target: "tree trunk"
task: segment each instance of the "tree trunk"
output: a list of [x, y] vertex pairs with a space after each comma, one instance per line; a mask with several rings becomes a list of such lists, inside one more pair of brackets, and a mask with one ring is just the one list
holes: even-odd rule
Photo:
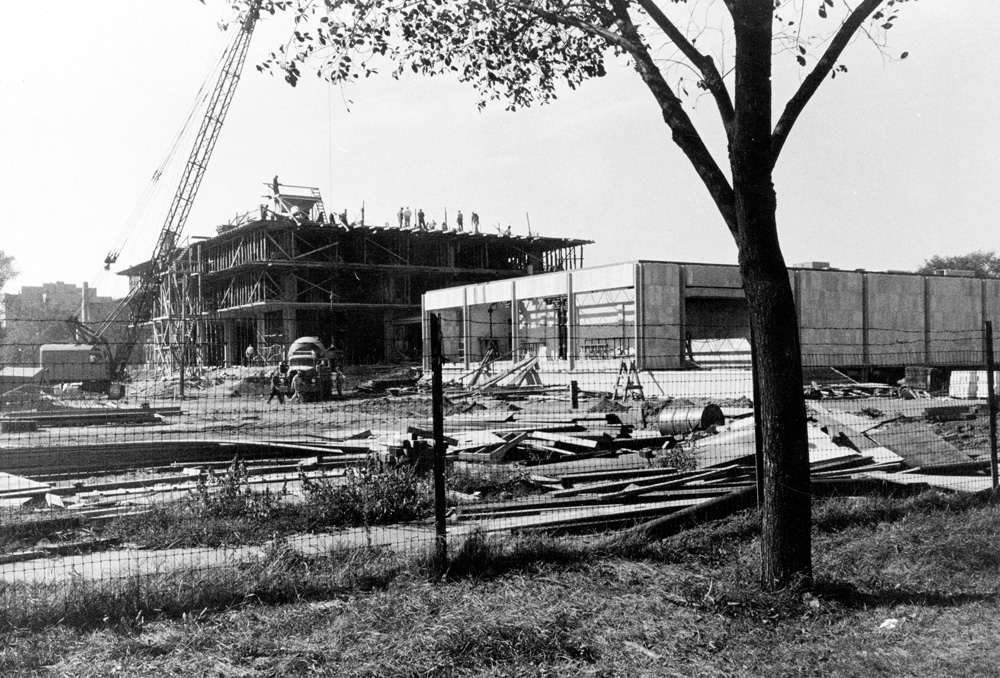
[[746, 206], [741, 212], [741, 218], [755, 219], [757, 236], [740, 244], [740, 267], [753, 330], [754, 346], [758, 362], [759, 402], [754, 404], [761, 423], [764, 460], [764, 500], [761, 509], [762, 533], [762, 586], [767, 589], [810, 583], [811, 577], [811, 502], [808, 448], [797, 316], [788, 275], [776, 238], [760, 238], [761, 231], [769, 226], [775, 233], [773, 203], [756, 205], [754, 200], [745, 200]]
[[766, 590], [811, 582], [811, 505], [808, 452], [797, 315], [788, 274], [778, 242], [776, 220], [776, 197], [772, 180], [773, 156], [771, 142], [771, 28], [773, 0], [743, 0], [733, 6], [736, 45], [735, 122], [730, 154], [737, 223], [735, 235], [759, 372], [760, 402], [755, 404], [756, 416], [760, 417], [764, 458], [764, 500], [761, 509], [762, 531], [762, 585]]

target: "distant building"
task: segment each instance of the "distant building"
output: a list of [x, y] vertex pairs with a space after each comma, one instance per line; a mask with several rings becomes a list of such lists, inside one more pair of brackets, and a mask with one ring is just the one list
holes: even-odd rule
[[74, 333], [66, 320], [72, 317], [91, 322], [102, 320], [108, 316], [118, 303], [110, 297], [99, 296], [97, 290], [90, 288], [85, 282], [82, 287], [60, 281], [36, 286], [22, 286], [19, 292], [0, 295], [0, 326], [4, 334], [1, 361], [16, 364], [35, 364], [38, 359], [38, 347], [45, 343], [74, 341]]
[[23, 319], [45, 319], [62, 320], [72, 315], [76, 315], [82, 320], [87, 318], [94, 319], [106, 317], [117, 303], [112, 297], [99, 296], [96, 289], [92, 289], [84, 282], [83, 287], [58, 281], [37, 286], [23, 286], [18, 293], [0, 294], [0, 327], [9, 328], [10, 323]]

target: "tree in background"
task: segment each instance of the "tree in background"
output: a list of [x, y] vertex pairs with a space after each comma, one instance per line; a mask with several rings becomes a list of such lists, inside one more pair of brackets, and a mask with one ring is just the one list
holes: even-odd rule
[[18, 275], [15, 265], [15, 261], [12, 255], [7, 255], [4, 251], [0, 250], [0, 293], [8, 282]]
[[[0, 250], [0, 294], [7, 283], [18, 274], [15, 267], [15, 262], [13, 257]], [[0, 342], [4, 342], [7, 331], [7, 329], [4, 325], [0, 325]], [[7, 310], [4, 305], [3, 311], [6, 321]], [[0, 354], [0, 361], [4, 357]]]
[[[503, 99], [511, 109], [549, 101], [562, 83], [573, 89], [587, 79], [604, 75], [608, 58], [627, 61], [648, 89], [675, 141], [703, 182], [736, 244], [760, 378], [760, 392], [756, 410], [761, 424], [764, 459], [764, 500], [762, 508], [762, 585], [769, 589], [811, 581], [811, 503], [808, 449], [797, 316], [777, 232], [773, 169], [796, 121], [821, 84], [847, 70], [839, 58], [856, 34], [863, 33], [881, 48], [904, 0], [722, 0], [572, 0], [265, 0], [259, 5], [264, 13], [287, 11], [295, 16], [294, 35], [258, 69], [280, 69], [291, 86], [296, 84], [303, 68], [313, 68], [334, 84], [372, 75], [383, 61], [391, 64], [396, 77], [407, 70], [426, 75], [452, 74], [481, 93], [480, 106], [493, 99]], [[690, 93], [707, 95], [714, 102], [729, 155], [716, 159], [681, 101]], [[772, 95], [772, 60], [793, 58], [804, 71], [800, 82], [774, 123]], [[242, 9], [258, 5], [258, 0], [229, 0]], [[802, 30], [803, 18], [826, 31]]]
[[940, 256], [936, 255], [926, 260], [922, 266], [915, 270], [918, 274], [932, 275], [935, 271], [944, 269], [973, 271], [976, 277], [983, 278], [1000, 278], [1000, 257], [992, 250], [978, 250], [967, 254], [950, 256]]

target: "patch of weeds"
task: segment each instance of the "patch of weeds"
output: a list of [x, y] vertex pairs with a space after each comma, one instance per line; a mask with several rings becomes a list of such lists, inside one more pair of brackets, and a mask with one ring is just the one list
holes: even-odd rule
[[249, 485], [249, 473], [244, 462], [238, 459], [228, 467], [224, 476], [217, 478], [213, 472], [199, 478], [196, 490], [200, 517], [211, 518], [238, 518], [254, 523], [266, 522], [274, 515], [281, 499], [267, 488], [262, 492], [254, 492]]
[[504, 500], [540, 494], [541, 490], [527, 481], [523, 470], [509, 466], [488, 464], [484, 465], [467, 464], [469, 465], [453, 465], [446, 471], [446, 489], [465, 494], [479, 493], [480, 497]]
[[694, 447], [690, 445], [681, 444], [669, 449], [656, 450], [656, 455], [653, 461], [654, 466], [661, 468], [673, 468], [680, 472], [685, 472], [697, 470], [697, 458]]
[[302, 475], [302, 485], [311, 524], [318, 526], [364, 526], [383, 525], [428, 518], [433, 512], [433, 493], [429, 482], [415, 473], [411, 467], [383, 465], [373, 460], [363, 467], [348, 469], [343, 483], [323, 478], [312, 479]]

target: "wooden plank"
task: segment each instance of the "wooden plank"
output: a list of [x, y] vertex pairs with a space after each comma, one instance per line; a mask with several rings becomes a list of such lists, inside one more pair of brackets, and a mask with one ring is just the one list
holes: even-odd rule
[[494, 518], [482, 521], [484, 531], [537, 529], [542, 528], [550, 529], [569, 526], [575, 524], [595, 523], [602, 524], [611, 519], [625, 519], [634, 520], [653, 516], [668, 512], [675, 511], [705, 502], [710, 499], [683, 500], [627, 505], [610, 505], [572, 508], [561, 510], [547, 511], [519, 516]]
[[552, 432], [540, 431], [531, 432], [531, 438], [550, 441], [570, 447], [581, 448], [592, 451], [598, 449], [601, 445], [600, 441], [592, 440], [585, 438], [570, 436]]
[[645, 486], [637, 487], [633, 489], [625, 489], [618, 492], [602, 495], [607, 499], [611, 500], [642, 495], [651, 492], [669, 489], [694, 481], [699, 480], [703, 481], [728, 476], [737, 466], [728, 466], [723, 468], [696, 474], [685, 478], [676, 478], [671, 480]]
[[901, 457], [909, 466], [919, 466], [926, 469], [939, 465], [951, 465], [969, 462], [972, 458], [937, 435], [929, 425], [921, 421], [909, 420], [904, 423], [871, 431], [867, 434], [869, 438], [879, 445], [887, 448]]
[[918, 473], [889, 473], [881, 471], [867, 471], [855, 474], [855, 477], [873, 478], [893, 483], [906, 485], [923, 484], [944, 489], [973, 493], [992, 489], [992, 481], [990, 477], [981, 475], [971, 476], [937, 475]]
[[576, 484], [571, 488], [555, 491], [550, 494], [554, 497], [564, 497], [575, 496], [579, 494], [605, 494], [630, 487], [662, 482], [668, 479], [677, 480], [679, 475], [675, 472], [668, 472], [640, 478], [631, 478], [623, 480]]
[[490, 457], [493, 462], [504, 462], [510, 453], [530, 435], [526, 432], [516, 434], [508, 441], [495, 450], [490, 453]]

